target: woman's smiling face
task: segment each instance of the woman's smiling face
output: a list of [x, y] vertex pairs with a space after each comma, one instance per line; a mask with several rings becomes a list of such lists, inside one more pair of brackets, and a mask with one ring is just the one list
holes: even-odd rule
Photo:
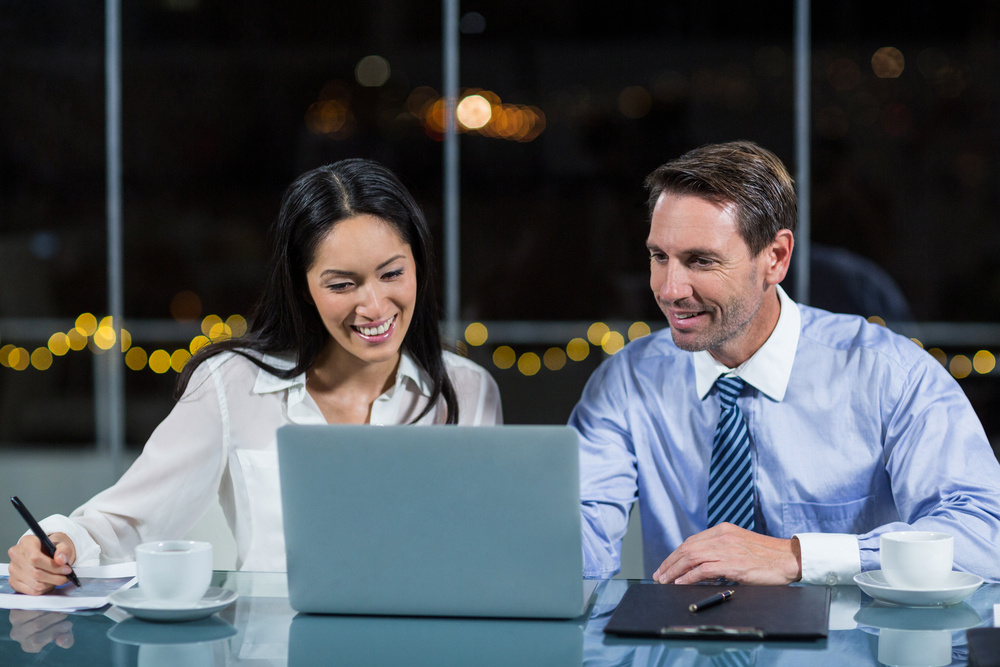
[[417, 291], [416, 267], [410, 245], [403, 240], [391, 224], [379, 218], [364, 214], [338, 221], [317, 245], [313, 262], [306, 273], [309, 295], [335, 344], [333, 356], [345, 362], [352, 358], [365, 363], [396, 363], [413, 315]]

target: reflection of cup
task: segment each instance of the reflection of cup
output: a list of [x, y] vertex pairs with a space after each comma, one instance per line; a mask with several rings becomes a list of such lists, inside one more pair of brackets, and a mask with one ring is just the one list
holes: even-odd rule
[[138, 658], [137, 663], [139, 667], [210, 667], [217, 664], [228, 664], [229, 645], [228, 640], [237, 634], [237, 630], [231, 625], [215, 617], [182, 623], [150, 623], [134, 618], [130, 618], [117, 624], [108, 631], [108, 637], [116, 642], [138, 646]]
[[946, 630], [908, 630], [884, 628], [879, 631], [878, 648], [878, 661], [884, 665], [901, 666], [939, 667], [952, 664], [952, 633]]
[[944, 533], [920, 531], [882, 533], [880, 541], [881, 569], [887, 583], [896, 588], [912, 590], [931, 590], [941, 588], [946, 582], [953, 566], [954, 537]]
[[148, 601], [170, 605], [193, 604], [202, 598], [210, 584], [212, 572], [212, 545], [206, 542], [176, 540], [145, 543], [135, 548], [135, 555], [139, 587]]

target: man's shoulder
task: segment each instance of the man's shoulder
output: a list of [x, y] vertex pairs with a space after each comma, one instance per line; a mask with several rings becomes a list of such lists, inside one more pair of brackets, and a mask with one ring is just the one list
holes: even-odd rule
[[868, 350], [905, 367], [909, 367], [927, 356], [920, 346], [912, 340], [894, 332], [883, 325], [870, 322], [861, 316], [835, 313], [807, 306], [799, 305], [801, 320], [800, 351], [807, 351], [810, 346], [827, 349], [834, 352], [845, 353], [861, 350]]
[[622, 349], [605, 360], [602, 365], [606, 372], [622, 373], [632, 377], [647, 376], [662, 376], [681, 377], [681, 369], [689, 369], [693, 367], [693, 356], [691, 352], [680, 349], [674, 344], [669, 327], [664, 328], [630, 342]]

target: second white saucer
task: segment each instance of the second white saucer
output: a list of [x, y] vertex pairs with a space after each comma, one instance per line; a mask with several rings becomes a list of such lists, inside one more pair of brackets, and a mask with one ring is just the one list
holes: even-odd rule
[[233, 603], [239, 597], [236, 592], [226, 589], [212, 587], [208, 589], [203, 597], [195, 603], [173, 608], [165, 608], [162, 604], [147, 600], [141, 588], [132, 588], [117, 591], [109, 596], [109, 601], [136, 617], [148, 621], [174, 622], [195, 620], [208, 617]]
[[853, 580], [866, 594], [879, 601], [901, 605], [930, 607], [956, 604], [966, 599], [980, 587], [984, 580], [977, 575], [961, 572], [952, 572], [945, 585], [933, 590], [900, 589], [890, 586], [885, 579], [881, 569], [857, 574]]

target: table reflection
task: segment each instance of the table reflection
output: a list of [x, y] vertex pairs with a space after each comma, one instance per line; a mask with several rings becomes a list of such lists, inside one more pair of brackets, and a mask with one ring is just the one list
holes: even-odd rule
[[601, 581], [589, 613], [577, 621], [454, 619], [297, 615], [288, 604], [285, 575], [245, 573], [217, 573], [212, 584], [236, 591], [240, 596], [234, 604], [206, 620], [181, 623], [147, 623], [113, 608], [97, 612], [68, 614], [13, 611], [0, 616], [0, 665], [110, 665], [114, 667], [268, 665], [273, 667], [336, 664], [445, 665], [644, 666], [713, 666], [727, 664], [830, 666], [857, 665], [966, 665], [968, 658], [966, 630], [993, 624], [993, 604], [1000, 602], [1000, 585], [985, 585], [962, 604], [941, 608], [906, 608], [873, 601], [852, 585], [833, 588], [829, 638], [811, 642], [644, 640], [613, 638], [602, 630], [631, 581]]
[[540, 620], [375, 617], [298, 615], [292, 621], [288, 652], [288, 667], [329, 664], [333, 661], [354, 665], [464, 666], [469, 665], [542, 665], [554, 667], [573, 667], [581, 665], [583, 649], [583, 622]]
[[179, 623], [153, 623], [131, 618], [121, 621], [108, 630], [107, 636], [114, 642], [137, 647], [136, 664], [140, 667], [211, 667], [228, 663], [229, 647], [227, 640], [237, 634], [236, 627], [214, 615], [208, 619]]

